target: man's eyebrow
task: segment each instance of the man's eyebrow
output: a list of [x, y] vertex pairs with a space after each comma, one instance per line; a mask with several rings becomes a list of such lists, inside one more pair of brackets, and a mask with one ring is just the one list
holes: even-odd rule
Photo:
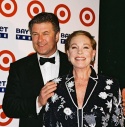
[[49, 31], [45, 31], [42, 33], [49, 33]]

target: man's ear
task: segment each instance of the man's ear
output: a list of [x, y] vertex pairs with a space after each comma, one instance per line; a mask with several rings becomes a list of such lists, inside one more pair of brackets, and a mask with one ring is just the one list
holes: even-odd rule
[[60, 32], [57, 32], [56, 35], [56, 42], [60, 41], [59, 40], [59, 38]]

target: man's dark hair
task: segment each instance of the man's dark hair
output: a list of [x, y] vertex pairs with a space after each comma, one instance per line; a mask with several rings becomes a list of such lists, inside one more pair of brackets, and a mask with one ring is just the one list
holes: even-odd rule
[[41, 12], [43, 13], [40, 13], [35, 16], [30, 20], [28, 26], [31, 34], [32, 32], [32, 28], [35, 23], [42, 23], [47, 22], [52, 23], [55, 33], [59, 32], [60, 30], [59, 22], [58, 18], [55, 14], [46, 12]]

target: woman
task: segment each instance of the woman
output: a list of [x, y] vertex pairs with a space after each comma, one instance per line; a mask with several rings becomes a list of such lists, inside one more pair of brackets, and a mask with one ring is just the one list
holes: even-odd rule
[[44, 123], [44, 127], [123, 127], [123, 115], [121, 103], [121, 95], [117, 81], [111, 78], [100, 75], [97, 75], [91, 64], [94, 60], [96, 53], [96, 42], [91, 34], [85, 31], [74, 31], [68, 38], [65, 45], [65, 50], [68, 56], [69, 60], [73, 66], [73, 70], [72, 70], [66, 75], [65, 75], [53, 80], [57, 83], [57, 89], [55, 92], [54, 96], [51, 97], [45, 107], [45, 111], [43, 123]]

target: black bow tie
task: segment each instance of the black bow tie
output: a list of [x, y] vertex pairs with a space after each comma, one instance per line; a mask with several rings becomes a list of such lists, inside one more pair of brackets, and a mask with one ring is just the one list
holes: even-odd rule
[[40, 65], [42, 65], [47, 62], [49, 62], [55, 64], [55, 57], [49, 58], [44, 58], [40, 57]]

